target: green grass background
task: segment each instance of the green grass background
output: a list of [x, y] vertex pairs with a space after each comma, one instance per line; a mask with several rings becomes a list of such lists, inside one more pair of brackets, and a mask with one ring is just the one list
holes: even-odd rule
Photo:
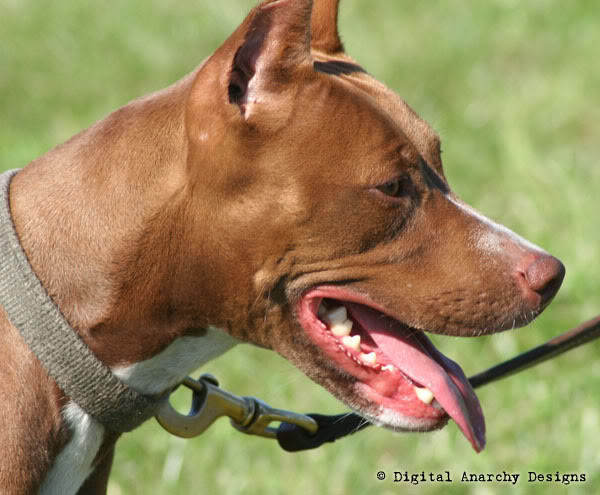
[[[567, 278], [555, 302], [533, 325], [517, 331], [479, 339], [434, 338], [439, 348], [460, 362], [469, 375], [529, 348], [600, 312], [600, 178], [599, 153], [600, 65], [598, 61], [600, 3], [592, 1], [449, 0], [442, 2], [343, 0], [341, 28], [349, 52], [373, 74], [397, 91], [442, 134], [446, 172], [454, 189], [469, 203], [560, 257], [567, 267]], [[119, 443], [109, 494], [380, 494], [600, 493], [600, 343], [587, 346], [527, 372], [479, 390], [487, 421], [488, 447], [477, 456], [453, 424], [433, 434], [394, 434], [375, 427], [322, 449], [293, 455], [282, 452], [273, 441], [239, 435], [223, 419], [199, 439], [184, 441], [169, 436], [152, 420]], [[234, 29], [254, 2], [250, 0], [205, 1], [139, 0], [132, 1], [0, 0], [0, 170], [21, 166], [133, 98], [165, 86], [189, 72]], [[217, 375], [225, 387], [239, 394], [258, 395], [273, 405], [295, 410], [335, 413], [346, 409], [276, 354], [241, 346], [202, 369]], [[417, 486], [392, 482], [394, 470], [417, 473], [450, 471], [456, 482], [449, 484], [423, 483]], [[464, 470], [477, 473], [517, 472], [522, 475], [518, 485], [460, 483], [457, 479]], [[586, 484], [527, 483], [527, 471], [586, 473]], [[385, 482], [375, 478], [379, 469], [389, 473]]]

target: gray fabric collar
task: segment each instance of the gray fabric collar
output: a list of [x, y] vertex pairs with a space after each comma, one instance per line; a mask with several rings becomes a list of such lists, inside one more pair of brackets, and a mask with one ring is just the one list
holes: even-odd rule
[[144, 396], [124, 384], [97, 358], [69, 324], [56, 305], [51, 299], [34, 272], [20, 244], [10, 212], [9, 193], [10, 180], [19, 170], [13, 170], [0, 175], [0, 304], [4, 309], [13, 325], [18, 329], [23, 339], [64, 393], [95, 419], [114, 432], [126, 432], [132, 430], [154, 415], [163, 398]]

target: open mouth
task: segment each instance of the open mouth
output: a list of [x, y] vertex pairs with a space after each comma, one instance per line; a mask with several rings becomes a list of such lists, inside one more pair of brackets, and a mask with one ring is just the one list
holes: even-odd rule
[[440, 428], [451, 417], [478, 453], [485, 447], [485, 423], [479, 401], [460, 366], [437, 350], [423, 332], [407, 326], [385, 313], [384, 309], [363, 296], [338, 287], [321, 287], [307, 292], [298, 303], [298, 318], [303, 328], [312, 341], [337, 365], [357, 380], [356, 391], [378, 407], [376, 412], [366, 412], [368, 416], [388, 426], [412, 430], [425, 431]]

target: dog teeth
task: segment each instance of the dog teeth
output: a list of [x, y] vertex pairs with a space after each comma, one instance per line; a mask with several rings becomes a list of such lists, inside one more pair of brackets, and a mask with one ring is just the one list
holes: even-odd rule
[[347, 347], [356, 351], [360, 350], [361, 337], [359, 335], [355, 335], [353, 336], [344, 336], [342, 339], [342, 344]]
[[336, 324], [345, 322], [347, 319], [347, 312], [345, 306], [338, 306], [340, 307], [333, 308], [325, 312], [322, 318], [328, 325], [332, 326]]
[[353, 324], [352, 320], [347, 318], [347, 312], [345, 307], [341, 306], [328, 310], [322, 305], [320, 305], [318, 313], [319, 317], [328, 325], [331, 332], [337, 337], [342, 337], [350, 335]]
[[383, 370], [381, 371], [386, 371], [393, 372], [396, 368], [395, 369], [394, 365], [388, 364], [390, 365], [386, 365], [381, 368]]
[[423, 403], [427, 404], [431, 404], [431, 403], [434, 399], [434, 394], [429, 390], [430, 389], [417, 387], [415, 385], [414, 389], [417, 396]]
[[363, 353], [362, 352], [359, 356], [360, 359], [363, 363], [372, 365], [376, 364], [376, 356], [375, 352], [372, 352], [367, 354]]
[[442, 411], [444, 410], [440, 403], [436, 400], [438, 399], [434, 399], [431, 405], [435, 408]]
[[350, 335], [353, 324], [351, 320], [346, 319], [345, 321], [331, 325], [330, 329], [334, 336], [338, 337], [342, 337]]

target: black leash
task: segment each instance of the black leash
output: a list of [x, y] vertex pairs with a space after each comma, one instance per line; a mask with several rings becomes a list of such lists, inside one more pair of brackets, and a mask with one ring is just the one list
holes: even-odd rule
[[[589, 342], [600, 337], [600, 315], [556, 337], [541, 345], [523, 353], [511, 359], [490, 368], [469, 378], [472, 387], [476, 388], [525, 370], [540, 363], [553, 358], [569, 350]], [[277, 431], [277, 440], [283, 449], [290, 452], [312, 449], [318, 447], [327, 442], [333, 442], [343, 437], [361, 430], [372, 424], [354, 412], [332, 416], [315, 414], [307, 414], [318, 423], [318, 431], [313, 435], [309, 434], [305, 429], [297, 425], [282, 422]]]

